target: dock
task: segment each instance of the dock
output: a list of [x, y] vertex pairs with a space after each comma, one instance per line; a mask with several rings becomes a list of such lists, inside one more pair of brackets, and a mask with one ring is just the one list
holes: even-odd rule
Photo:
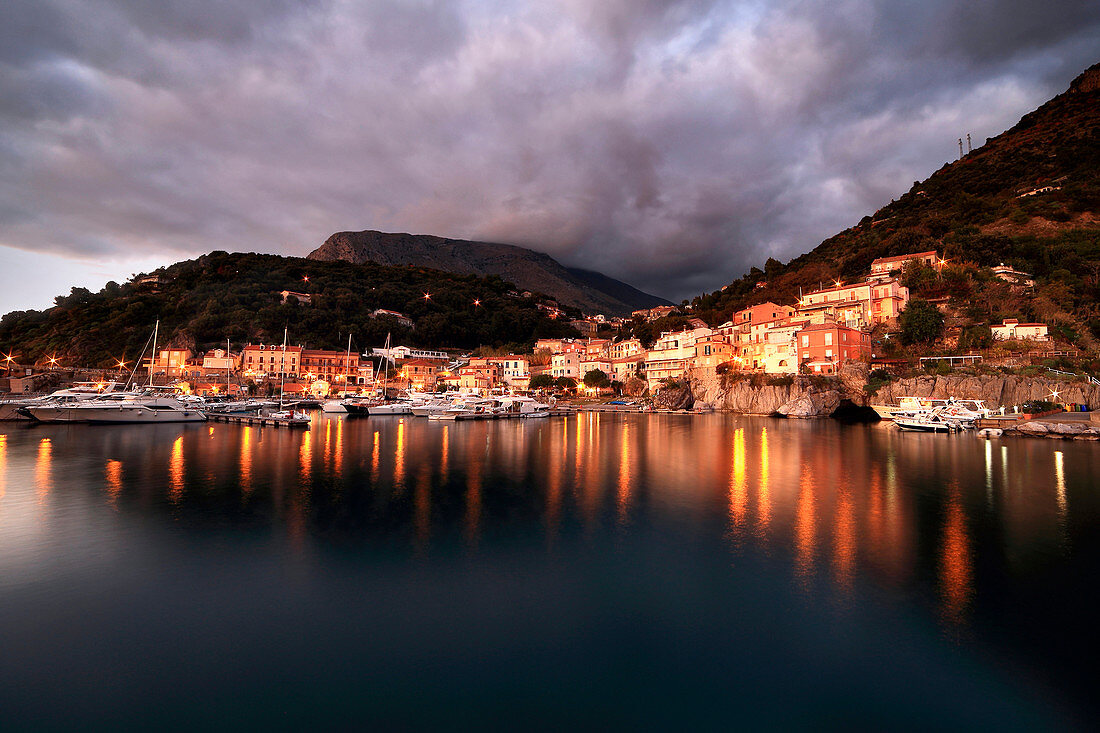
[[296, 421], [289, 418], [279, 418], [267, 416], [249, 415], [235, 415], [212, 413], [207, 413], [207, 420], [215, 422], [232, 423], [243, 425], [254, 425], [263, 427], [286, 428], [310, 428], [310, 422]]

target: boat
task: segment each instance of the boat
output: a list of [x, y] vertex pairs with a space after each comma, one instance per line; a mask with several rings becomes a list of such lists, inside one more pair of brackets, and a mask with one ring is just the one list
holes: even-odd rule
[[188, 405], [173, 397], [165, 397], [125, 394], [121, 393], [73, 403], [45, 404], [24, 408], [33, 419], [47, 423], [162, 423], [177, 422], [201, 422], [207, 419], [204, 411], [195, 406]]
[[326, 399], [321, 404], [321, 411], [327, 414], [348, 414], [345, 404], [345, 400], [339, 399]]
[[914, 414], [907, 414], [895, 413], [894, 422], [899, 429], [907, 431], [924, 432], [939, 432], [948, 433], [957, 432], [973, 425], [971, 420], [968, 426], [966, 421], [947, 415], [942, 407], [938, 407], [931, 410], [921, 411]]
[[292, 409], [287, 409], [271, 412], [265, 416], [289, 423], [299, 425], [306, 425], [310, 423], [311, 419], [310, 414]]
[[541, 418], [550, 416], [550, 405], [539, 402], [530, 397], [519, 395], [512, 395], [498, 399], [498, 403], [502, 409], [504, 415], [526, 418]]
[[895, 420], [897, 415], [912, 417], [922, 411], [927, 411], [938, 408], [947, 408], [948, 415], [970, 420], [975, 420], [989, 417], [994, 412], [986, 406], [983, 400], [951, 398], [938, 399], [907, 396], [900, 398], [898, 406], [886, 405], [871, 405], [872, 409], [884, 420]]
[[406, 400], [396, 400], [398, 401], [385, 402], [369, 405], [367, 409], [368, 414], [372, 416], [395, 415], [407, 415], [412, 414], [412, 405]]
[[118, 382], [77, 382], [70, 387], [58, 390], [47, 395], [28, 398], [12, 399], [0, 401], [0, 421], [25, 420], [34, 419], [25, 412], [21, 412], [21, 408], [50, 404], [66, 403], [70, 404], [98, 398], [107, 394], [118, 393], [124, 390], [124, 385]]

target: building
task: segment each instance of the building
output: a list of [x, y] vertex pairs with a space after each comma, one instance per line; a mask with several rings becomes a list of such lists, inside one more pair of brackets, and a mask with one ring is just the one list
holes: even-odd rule
[[633, 377], [644, 378], [645, 354], [643, 353], [611, 359], [611, 367], [612, 371], [609, 375], [614, 381], [624, 382]]
[[666, 379], [679, 379], [685, 374], [690, 362], [695, 356], [695, 345], [697, 341], [711, 335], [712, 331], [708, 328], [697, 328], [676, 332], [663, 333], [646, 355], [645, 362], [646, 379], [651, 390], [655, 389]]
[[641, 318], [647, 321], [654, 321], [660, 318], [670, 315], [676, 311], [676, 306], [657, 306], [653, 308], [637, 310], [632, 312], [632, 318]]
[[500, 371], [500, 379], [511, 388], [518, 389], [526, 389], [531, 376], [530, 361], [528, 357], [511, 354], [503, 357], [490, 357], [489, 361], [496, 364]]
[[410, 329], [414, 328], [414, 323], [412, 319], [399, 312], [383, 309], [377, 309], [372, 312], [371, 317], [373, 318], [386, 317], [394, 319], [400, 325]]
[[1014, 269], [1002, 263], [991, 269], [994, 275], [998, 278], [1016, 286], [1027, 288], [1034, 287], [1035, 282], [1031, 275]]
[[871, 348], [870, 335], [857, 329], [836, 323], [810, 324], [797, 332], [799, 361], [800, 368], [814, 373], [835, 374], [846, 361], [869, 361]]
[[371, 380], [364, 380], [360, 372], [361, 358], [358, 353], [335, 350], [303, 349], [301, 356], [300, 369], [302, 374], [311, 379], [319, 379], [337, 385], [338, 390], [340, 386], [348, 383], [361, 384]]
[[578, 379], [582, 376], [579, 372], [580, 368], [580, 362], [583, 357], [580, 350], [571, 350], [559, 353], [556, 353], [551, 356], [551, 366], [550, 375], [556, 378], [561, 377], [566, 377], [574, 379]]
[[714, 333], [699, 339], [694, 343], [695, 353], [689, 367], [694, 370], [716, 370], [718, 366], [732, 361], [738, 357], [737, 350], [727, 336], [717, 333]]
[[471, 359], [468, 364], [458, 368], [458, 383], [460, 388], [464, 390], [482, 392], [490, 390], [498, 384], [500, 373], [498, 365], [485, 358]]
[[609, 379], [613, 378], [613, 367], [611, 359], [605, 356], [584, 356], [579, 364], [579, 376], [581, 380], [591, 371], [597, 370], [603, 372]]
[[896, 279], [883, 280], [830, 287], [804, 294], [797, 307], [797, 316], [811, 318], [818, 314], [819, 319], [830, 320], [855, 328], [876, 324], [892, 322], [897, 319], [909, 299], [909, 291]]
[[1005, 319], [1001, 325], [991, 325], [992, 336], [996, 340], [1022, 340], [1045, 341], [1049, 340], [1048, 325], [1040, 323], [1021, 323], [1016, 319]]
[[613, 360], [621, 360], [633, 357], [642, 357], [644, 362], [645, 350], [640, 340], [636, 338], [629, 338], [610, 345], [609, 354]]
[[148, 360], [147, 366], [153, 374], [164, 374], [170, 376], [182, 376], [187, 372], [188, 362], [192, 357], [192, 350], [184, 348], [166, 348], [159, 350], [157, 358]]
[[443, 364], [437, 360], [419, 359], [412, 359], [401, 364], [400, 373], [413, 389], [424, 391], [434, 390], [440, 373], [443, 369]]
[[296, 292], [294, 291], [284, 290], [279, 293], [281, 297], [281, 301], [284, 305], [289, 300], [294, 300], [301, 304], [310, 305], [311, 303], [311, 294]]
[[387, 358], [390, 362], [412, 359], [424, 359], [446, 363], [450, 360], [450, 356], [445, 352], [419, 349], [415, 349], [405, 346], [398, 346], [387, 348], [372, 348], [372, 356]]
[[241, 354], [237, 354], [221, 349], [215, 349], [205, 353], [202, 362], [202, 368], [204, 372], [220, 372], [222, 373], [235, 370], [239, 367]]
[[933, 268], [940, 261], [935, 250], [898, 256], [878, 258], [872, 261], [870, 269], [872, 278], [876, 277], [887, 276], [902, 269], [907, 261], [915, 260]]
[[806, 321], [790, 321], [774, 326], [766, 332], [761, 356], [763, 372], [773, 374], [792, 374], [797, 372], [799, 363], [798, 356], [797, 332], [811, 324]]
[[297, 377], [300, 373], [300, 369], [302, 346], [284, 346], [277, 344], [261, 344], [255, 345], [249, 344], [242, 350], [241, 369], [246, 376], [257, 377]]
[[599, 324], [585, 319], [568, 321], [570, 325], [584, 336], [594, 336], [598, 330]]

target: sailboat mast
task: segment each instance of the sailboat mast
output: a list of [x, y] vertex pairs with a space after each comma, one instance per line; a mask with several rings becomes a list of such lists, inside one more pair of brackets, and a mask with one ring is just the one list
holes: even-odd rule
[[227, 338], [226, 362], [227, 368], [227, 376], [226, 395], [228, 399], [230, 391], [230, 378], [231, 380], [230, 371], [231, 360], [230, 347], [230, 339]]
[[285, 361], [287, 334], [287, 327], [284, 327], [284, 339], [282, 345], [282, 354], [280, 368], [280, 398], [279, 405], [281, 410], [283, 406], [283, 395], [284, 387], [285, 369], [286, 365]]
[[155, 328], [153, 338], [153, 344], [148, 379], [148, 385], [152, 387], [154, 366], [158, 358], [157, 349], [157, 341], [159, 329], [159, 319], [156, 319]]
[[352, 336], [349, 331], [348, 345], [345, 359], [344, 380], [344, 387], [345, 397], [348, 390], [348, 383], [350, 368], [350, 349]]

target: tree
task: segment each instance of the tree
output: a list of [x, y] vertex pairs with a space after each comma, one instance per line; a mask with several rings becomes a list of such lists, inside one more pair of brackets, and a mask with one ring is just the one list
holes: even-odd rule
[[569, 377], [561, 376], [556, 379], [554, 383], [556, 387], [567, 390], [575, 389], [577, 381]]
[[901, 335], [903, 342], [907, 344], [925, 344], [933, 342], [942, 335], [944, 328], [944, 316], [934, 305], [922, 299], [912, 299], [907, 305], [900, 315]]
[[583, 381], [586, 386], [592, 388], [602, 388], [610, 385], [610, 380], [607, 374], [601, 370], [594, 369], [587, 372], [583, 377]]
[[529, 389], [545, 389], [553, 387], [555, 383], [555, 378], [548, 374], [540, 374], [531, 376], [529, 383]]

